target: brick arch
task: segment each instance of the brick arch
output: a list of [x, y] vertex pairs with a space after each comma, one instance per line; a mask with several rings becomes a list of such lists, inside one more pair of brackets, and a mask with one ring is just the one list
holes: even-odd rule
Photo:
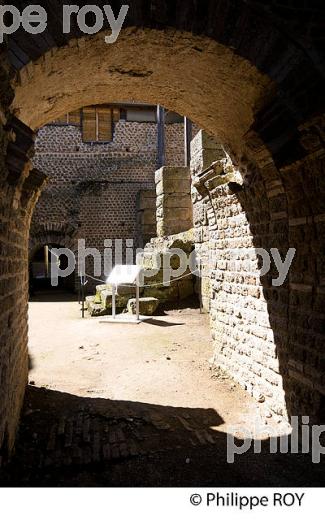
[[[73, 252], [76, 258], [77, 258], [78, 245], [76, 235], [76, 230], [71, 229], [71, 226], [67, 225], [57, 225], [54, 222], [52, 226], [47, 223], [46, 225], [37, 227], [37, 229], [30, 230], [28, 246], [28, 258], [29, 270], [35, 253], [46, 245], [55, 245], [55, 247], [64, 248]], [[77, 269], [75, 268], [73, 273], [68, 277], [68, 284], [64, 282], [63, 286], [65, 289], [74, 290], [78, 287]], [[29, 276], [31, 276], [31, 272], [30, 270]]]
[[48, 244], [60, 244], [61, 247], [69, 248], [71, 251], [76, 252], [77, 248], [76, 236], [77, 230], [68, 224], [47, 223], [43, 225], [34, 226], [30, 231], [28, 248], [29, 250], [29, 258], [32, 258], [39, 247]]
[[[324, 369], [321, 347], [324, 336], [324, 317], [322, 310], [325, 300], [324, 252], [320, 244], [325, 234], [324, 180], [324, 120], [321, 115], [324, 107], [319, 95], [323, 89], [323, 68], [317, 42], [306, 41], [309, 23], [297, 37], [303, 24], [294, 24], [295, 30], [269, 12], [249, 7], [249, 2], [230, 3], [222, 2], [135, 2], [128, 28], [124, 30], [114, 49], [104, 45], [101, 34], [87, 40], [74, 32], [74, 39], [58, 42], [58, 49], [38, 47], [23, 65], [13, 85], [15, 92], [13, 102], [8, 94], [2, 96], [3, 112], [2, 122], [14, 112], [20, 122], [13, 134], [26, 134], [64, 112], [86, 104], [120, 100], [121, 95], [140, 101], [158, 102], [188, 116], [220, 140], [230, 150], [246, 180], [246, 185], [236, 191], [232, 185], [221, 187], [210, 196], [215, 202], [217, 220], [214, 232], [219, 233], [218, 219], [225, 220], [230, 210], [243, 219], [243, 227], [237, 227], [236, 233], [249, 229], [248, 240], [256, 247], [279, 247], [283, 252], [290, 246], [297, 246], [299, 254], [290, 278], [282, 289], [273, 290], [268, 279], [260, 280], [259, 294], [267, 303], [266, 331], [254, 329], [254, 318], [230, 315], [235, 328], [242, 319], [251, 339], [260, 346], [267, 342], [271, 359], [279, 359], [277, 371], [272, 361], [268, 367], [260, 363], [261, 377], [271, 385], [272, 372], [277, 373], [283, 384], [275, 398], [274, 409], [279, 404], [279, 413], [305, 413], [319, 419], [324, 392]], [[8, 330], [16, 319], [14, 330], [6, 340], [13, 362], [2, 379], [3, 421], [8, 423], [8, 446], [12, 446], [27, 377], [26, 286], [26, 271], [17, 265], [15, 280], [10, 279], [11, 294], [24, 294], [14, 313], [9, 304], [1, 316], [1, 330]], [[31, 207], [26, 207], [20, 196], [21, 188], [27, 182], [25, 194], [33, 196], [36, 188], [28, 185], [29, 169], [24, 167], [30, 156], [25, 139], [13, 139], [10, 123], [0, 135], [4, 148], [8, 147], [6, 167], [1, 163], [2, 188], [7, 197], [2, 206], [9, 216], [4, 237], [11, 255], [26, 263], [27, 239]], [[225, 310], [231, 306], [228, 289], [234, 290], [236, 286], [229, 268], [221, 280], [221, 289], [216, 286], [211, 295], [217, 310], [229, 319]], [[231, 358], [232, 345], [225, 330], [221, 341], [216, 333], [216, 347]], [[2, 74], [9, 92], [8, 69], [4, 67]], [[4, 429], [0, 426], [0, 445]], [[146, 12], [144, 4], [153, 7]], [[88, 64], [85, 72], [81, 67]]]

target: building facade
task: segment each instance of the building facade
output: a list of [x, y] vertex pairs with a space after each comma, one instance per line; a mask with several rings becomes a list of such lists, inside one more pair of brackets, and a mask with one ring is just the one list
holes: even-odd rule
[[[76, 252], [79, 239], [84, 239], [86, 248], [96, 248], [102, 255], [101, 273], [95, 269], [91, 255], [86, 260], [86, 272], [99, 280], [89, 280], [89, 290], [108, 274], [104, 272], [103, 253], [105, 247], [112, 248], [113, 264], [115, 259], [125, 261], [126, 249], [141, 247], [156, 234], [155, 171], [159, 165], [158, 135], [159, 127], [156, 121], [156, 106], [124, 105], [111, 107], [91, 107], [67, 115], [39, 130], [35, 145], [34, 167], [46, 175], [48, 180], [33, 214], [30, 232], [30, 256], [32, 276], [38, 279], [49, 275], [47, 261], [42, 252], [45, 246], [67, 247]], [[164, 163], [175, 166], [184, 164], [184, 125], [181, 117], [173, 113], [167, 113], [164, 126]], [[74, 282], [70, 275], [68, 285], [73, 288]]]

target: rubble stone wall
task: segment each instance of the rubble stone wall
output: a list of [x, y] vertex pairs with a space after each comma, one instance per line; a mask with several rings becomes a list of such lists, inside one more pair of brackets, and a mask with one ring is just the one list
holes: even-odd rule
[[[226, 370], [238, 382], [260, 401], [264, 401], [271, 412], [285, 417], [305, 414], [318, 423], [323, 416], [324, 394], [324, 358], [321, 344], [324, 331], [324, 305], [325, 301], [323, 249], [324, 221], [324, 201], [316, 196], [324, 191], [323, 177], [325, 156], [321, 146], [305, 159], [280, 170], [281, 179], [270, 179], [272, 164], [265, 160], [265, 167], [251, 185], [243, 181], [235, 170], [227, 170], [228, 158], [220, 159], [220, 149], [215, 145], [216, 162], [209, 165], [211, 142], [203, 136], [193, 143], [193, 153], [201, 156], [200, 161], [196, 156], [192, 162], [193, 183], [192, 194], [194, 206], [195, 247], [202, 260], [202, 279], [197, 283], [205, 309], [210, 312], [212, 334], [214, 342], [214, 363]], [[262, 262], [256, 248], [261, 248], [270, 254], [271, 248], [276, 248], [284, 260], [289, 248], [295, 248], [295, 256], [285, 280], [279, 287], [273, 284], [279, 273], [273, 261], [266, 275], [261, 274]], [[263, 173], [268, 173], [268, 180], [264, 180]]]
[[[122, 240], [123, 260], [126, 253], [126, 247], [133, 244], [125, 240], [133, 240], [134, 247], [141, 247], [156, 234], [155, 202], [150, 196], [150, 192], [155, 188], [154, 175], [157, 163], [157, 125], [153, 123], [141, 123], [121, 121], [115, 124], [113, 142], [105, 144], [91, 144], [83, 142], [80, 127], [70, 125], [66, 126], [48, 125], [39, 130], [35, 145], [34, 166], [45, 173], [49, 180], [34, 211], [30, 234], [30, 250], [45, 245], [44, 239], [48, 238], [65, 247], [70, 243], [76, 246], [78, 238], [85, 238], [87, 247], [104, 251], [104, 240], [113, 239], [112, 248], [115, 257], [114, 239]], [[171, 164], [180, 165], [184, 160], [183, 123], [165, 124], [166, 144], [166, 158]], [[87, 272], [94, 276], [93, 260], [89, 257], [86, 264]], [[90, 293], [99, 282], [90, 279], [88, 286]]]

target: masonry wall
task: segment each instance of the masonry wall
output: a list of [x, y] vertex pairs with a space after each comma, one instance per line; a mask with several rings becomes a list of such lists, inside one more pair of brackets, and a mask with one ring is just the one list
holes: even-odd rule
[[0, 319], [0, 467], [6, 460], [14, 444], [28, 376], [27, 323], [28, 295], [28, 235], [32, 210], [39, 194], [44, 178], [32, 170], [28, 158], [33, 146], [33, 133], [21, 123], [10, 116], [8, 106], [12, 97], [9, 71], [0, 56], [0, 222], [0, 304], [1, 308]]
[[[142, 123], [121, 121], [115, 124], [113, 142], [105, 144], [91, 144], [82, 142], [81, 129], [76, 126], [64, 126], [48, 125], [39, 131], [35, 145], [34, 166], [46, 174], [49, 180], [34, 211], [30, 234], [30, 246], [31, 250], [46, 243], [46, 239], [66, 247], [69, 243], [75, 249], [79, 238], [84, 238], [88, 248], [96, 248], [102, 253], [104, 249], [104, 240], [122, 240], [123, 260], [124, 260], [127, 246], [132, 248], [132, 243], [125, 240], [133, 240], [135, 247], [140, 247], [156, 234], [155, 219], [155, 207], [147, 197], [144, 204], [145, 195], [155, 190], [154, 173], [157, 166], [157, 125], [153, 123]], [[165, 124], [166, 144], [166, 160], [175, 165], [184, 164], [184, 148], [183, 123]], [[88, 274], [94, 276], [93, 261], [89, 258], [86, 265]], [[90, 292], [98, 282], [90, 280], [88, 286]], [[97, 273], [95, 277], [104, 280], [104, 272], [101, 276]], [[113, 241], [113, 256], [115, 252]]]
[[[0, 318], [0, 343], [1, 347], [0, 360], [0, 378], [1, 382], [0, 395], [0, 466], [2, 458], [6, 458], [7, 450], [12, 448], [28, 375], [27, 350], [27, 302], [28, 286], [27, 273], [23, 266], [27, 260], [26, 253], [28, 234], [28, 223], [25, 215], [18, 210], [12, 209], [13, 190], [7, 190], [5, 200], [1, 196], [0, 205], [0, 302], [2, 311]], [[15, 221], [17, 228], [11, 230], [11, 220]]]
[[193, 227], [193, 219], [191, 197], [190, 192], [191, 188], [190, 171], [188, 167], [167, 167], [165, 166], [156, 171], [155, 175], [156, 191], [156, 206], [157, 236], [162, 237], [179, 233], [189, 230]]
[[6, 161], [6, 154], [9, 137], [5, 127], [8, 121], [8, 112], [7, 108], [10, 101], [10, 90], [8, 73], [4, 65], [0, 63], [1, 88], [0, 123], [0, 262], [0, 303], [2, 311], [0, 315], [0, 453], [0, 467], [4, 461], [13, 445], [27, 379], [27, 282], [23, 262], [26, 256], [27, 224], [25, 216], [18, 207], [14, 208], [13, 203], [15, 196], [15, 187], [6, 183], [8, 172]]
[[[215, 344], [214, 362], [226, 370], [247, 390], [259, 401], [266, 401], [267, 407], [274, 413], [286, 416], [286, 405], [277, 342], [286, 338], [287, 332], [286, 314], [287, 310], [287, 284], [281, 289], [269, 287], [270, 281], [262, 280], [259, 271], [260, 263], [254, 248], [265, 246], [268, 251], [270, 246], [268, 238], [270, 222], [267, 206], [263, 209], [257, 205], [254, 195], [250, 190], [242, 190], [239, 198], [226, 184], [217, 188], [214, 193], [213, 208], [216, 215], [216, 221], [210, 225], [210, 239], [209, 246], [214, 264], [211, 270], [211, 300], [210, 305], [212, 334]], [[263, 190], [263, 185], [257, 185], [255, 189]]]
[[[286, 418], [295, 415], [309, 415], [311, 423], [320, 424], [324, 417], [324, 396], [325, 392], [323, 338], [325, 320], [324, 307], [325, 301], [323, 248], [325, 200], [317, 196], [324, 191], [324, 173], [325, 157], [320, 140], [318, 148], [303, 160], [281, 169], [281, 179], [276, 175], [277, 171], [264, 151], [264, 166], [254, 178], [254, 183], [239, 181], [238, 175], [225, 172], [227, 161], [221, 160], [217, 145], [214, 153], [219, 162], [209, 166], [203, 161], [208, 152], [201, 149], [201, 163], [192, 160], [195, 239], [196, 250], [203, 260], [202, 277], [197, 283], [205, 311], [210, 312], [212, 335], [214, 342], [214, 363], [225, 370], [270, 411]], [[274, 286], [273, 281], [279, 275], [273, 261], [267, 274], [261, 275], [262, 262], [255, 248], [262, 248], [269, 253], [271, 248], [277, 248], [283, 260], [291, 247], [297, 250], [287, 277], [281, 287]]]

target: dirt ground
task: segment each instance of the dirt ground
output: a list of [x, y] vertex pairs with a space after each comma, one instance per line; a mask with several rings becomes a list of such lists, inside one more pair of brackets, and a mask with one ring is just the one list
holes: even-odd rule
[[[1, 475], [1, 485], [109, 486], [202, 485], [321, 485], [324, 475], [323, 466], [312, 464], [307, 455], [269, 455], [267, 438], [275, 431], [283, 433], [285, 426], [274, 417], [267, 417], [265, 405], [259, 404], [229, 378], [209, 364], [212, 352], [207, 316], [194, 307], [163, 311], [153, 318], [138, 325], [101, 323], [97, 318], [81, 318], [79, 304], [62, 293], [33, 298], [29, 310], [29, 345], [31, 360], [30, 380], [14, 458]], [[228, 427], [235, 427], [237, 441], [244, 438], [254, 423], [262, 430], [262, 454], [247, 453], [237, 457], [234, 464], [226, 463]]]
[[216, 383], [216, 376], [210, 369], [209, 361], [213, 352], [210, 336], [208, 315], [201, 314], [197, 308], [188, 308], [166, 311], [138, 325], [101, 323], [101, 319], [87, 317], [81, 320], [80, 307], [76, 301], [32, 301], [29, 310], [29, 348], [32, 364], [30, 379], [36, 386], [80, 396], [147, 403], [162, 406], [190, 408], [215, 409], [223, 419], [222, 423], [240, 424], [251, 420], [259, 410], [256, 402], [249, 398], [239, 387], [233, 388], [227, 384]]

